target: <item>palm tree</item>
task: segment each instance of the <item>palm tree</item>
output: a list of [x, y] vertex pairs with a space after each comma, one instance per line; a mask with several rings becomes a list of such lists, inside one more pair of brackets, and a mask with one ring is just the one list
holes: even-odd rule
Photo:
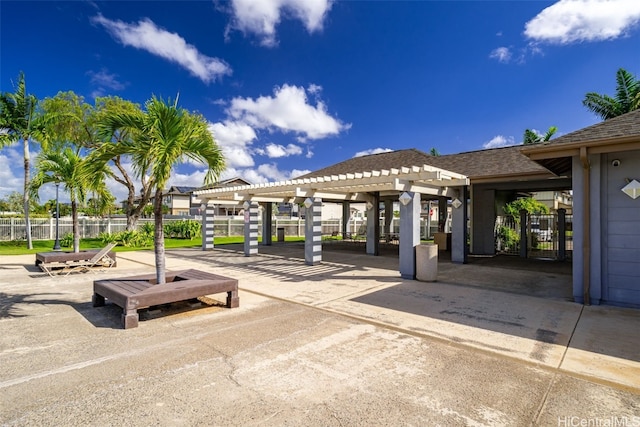
[[113, 197], [105, 185], [105, 177], [110, 173], [110, 169], [103, 163], [102, 170], [97, 166], [89, 162], [87, 158], [82, 158], [78, 151], [68, 147], [59, 150], [48, 149], [41, 151], [37, 158], [36, 165], [36, 173], [31, 183], [30, 190], [34, 198], [38, 198], [38, 191], [45, 183], [56, 183], [63, 184], [63, 188], [69, 195], [71, 203], [71, 209], [73, 225], [73, 252], [79, 252], [80, 238], [78, 218], [78, 203], [83, 203], [89, 190], [96, 193], [101, 201], [103, 210], [113, 202]]
[[34, 95], [27, 94], [24, 73], [21, 72], [14, 93], [7, 92], [0, 94], [0, 148], [13, 144], [23, 140], [24, 177], [23, 206], [25, 217], [25, 224], [27, 244], [28, 250], [33, 248], [31, 232], [29, 191], [30, 181], [30, 153], [29, 144], [31, 139], [37, 132], [37, 126], [35, 118], [38, 101]]
[[154, 194], [153, 202], [155, 226], [154, 243], [157, 284], [166, 283], [165, 252], [163, 228], [163, 191], [170, 177], [172, 169], [176, 163], [187, 159], [206, 165], [205, 184], [213, 184], [224, 169], [225, 164], [223, 155], [208, 128], [206, 119], [199, 115], [193, 114], [177, 106], [177, 102], [170, 103], [154, 97], [145, 103], [145, 111], [129, 111], [117, 112], [102, 119], [100, 126], [106, 136], [112, 136], [114, 129], [130, 133], [132, 139], [113, 144], [105, 144], [96, 150], [90, 161], [105, 163], [117, 156], [129, 155], [138, 178], [147, 177]]
[[[127, 201], [124, 208], [127, 219], [126, 229], [130, 231], [136, 229], [137, 222], [152, 196], [150, 185], [146, 176], [140, 176], [140, 193], [136, 193], [136, 184], [133, 177], [124, 165], [122, 157], [118, 155], [111, 159], [111, 163], [115, 169], [112, 178], [127, 189]], [[141, 110], [138, 105], [118, 97], [106, 97], [96, 98], [91, 117], [89, 128], [93, 129], [97, 123], [109, 123], [103, 119], [122, 113], [133, 114]], [[112, 128], [107, 134], [103, 127], [102, 137], [94, 135], [91, 143], [84, 145], [92, 149], [96, 149], [105, 144], [125, 144], [131, 141], [131, 135], [126, 130]]]
[[640, 81], [623, 68], [620, 68], [616, 73], [616, 93], [614, 97], [593, 92], [586, 93], [583, 105], [588, 109], [605, 120], [633, 111], [640, 108]]
[[557, 132], [557, 127], [551, 126], [548, 130], [544, 135], [540, 134], [535, 131], [528, 129], [525, 130], [523, 140], [523, 144], [527, 145], [530, 144], [534, 144], [549, 141], [553, 135]]

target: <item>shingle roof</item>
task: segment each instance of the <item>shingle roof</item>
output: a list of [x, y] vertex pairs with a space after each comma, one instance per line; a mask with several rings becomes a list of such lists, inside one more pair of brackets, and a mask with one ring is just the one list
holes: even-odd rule
[[521, 153], [522, 145], [502, 148], [482, 150], [449, 155], [432, 156], [417, 149], [407, 149], [352, 158], [302, 176], [301, 178], [336, 175], [349, 173], [424, 165], [424, 164], [465, 175], [471, 179], [476, 179], [484, 177], [536, 174], [552, 174], [547, 170]]
[[166, 194], [186, 194], [197, 189], [197, 187], [183, 186], [172, 186]]
[[567, 143], [575, 143], [609, 139], [619, 137], [627, 137], [636, 136], [640, 137], [640, 109], [612, 118], [596, 124], [567, 134], [551, 140], [548, 145]]

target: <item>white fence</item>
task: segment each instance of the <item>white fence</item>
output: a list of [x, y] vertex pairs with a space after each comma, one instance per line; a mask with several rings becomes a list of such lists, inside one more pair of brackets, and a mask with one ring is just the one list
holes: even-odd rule
[[[126, 229], [126, 218], [118, 218], [98, 219], [92, 218], [79, 218], [80, 238], [96, 238], [101, 233], [116, 233]], [[26, 239], [24, 218], [0, 218], [0, 241], [22, 240]], [[227, 218], [216, 217], [214, 221], [214, 236], [242, 236], [244, 232], [244, 220], [231, 217]], [[33, 240], [51, 240], [55, 239], [56, 222], [54, 218], [49, 219], [31, 218], [31, 231]], [[277, 228], [284, 228], [286, 236], [304, 236], [305, 219], [278, 219], [274, 218], [272, 225], [272, 235], [276, 235]], [[355, 235], [366, 235], [366, 219], [355, 219], [349, 221], [347, 231]], [[322, 234], [329, 235], [335, 232], [342, 233], [342, 220], [323, 220], [322, 225]], [[59, 221], [59, 237], [61, 238], [68, 233], [72, 233], [72, 219], [62, 217]], [[421, 224], [421, 239], [430, 239], [438, 226], [431, 224], [431, 230], [428, 230], [428, 223], [424, 220]], [[399, 218], [393, 218], [391, 225], [391, 233], [399, 234]], [[139, 219], [138, 225], [148, 222], [153, 222], [153, 219]], [[199, 221], [199, 217], [185, 217], [181, 219], [195, 219]], [[259, 233], [263, 233], [260, 220]], [[383, 220], [381, 220], [380, 229], [383, 230]], [[171, 222], [173, 219], [166, 219], [165, 222]]]

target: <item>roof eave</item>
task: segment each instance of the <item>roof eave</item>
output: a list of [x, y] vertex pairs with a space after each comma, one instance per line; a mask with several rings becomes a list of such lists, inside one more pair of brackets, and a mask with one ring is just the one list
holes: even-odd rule
[[527, 147], [523, 147], [521, 152], [533, 160], [538, 160], [563, 157], [569, 157], [578, 156], [581, 147], [587, 147], [589, 153], [597, 154], [615, 152], [636, 150], [640, 149], [640, 135], [632, 135], [628, 136], [624, 136], [593, 140], [563, 143], [536, 144], [535, 146]]

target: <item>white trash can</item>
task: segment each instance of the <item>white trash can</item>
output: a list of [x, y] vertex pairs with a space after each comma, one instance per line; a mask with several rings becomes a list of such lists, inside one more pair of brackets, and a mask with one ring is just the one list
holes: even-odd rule
[[416, 247], [416, 279], [420, 281], [425, 281], [432, 282], [437, 280], [438, 266], [438, 244], [422, 244], [417, 246]]

